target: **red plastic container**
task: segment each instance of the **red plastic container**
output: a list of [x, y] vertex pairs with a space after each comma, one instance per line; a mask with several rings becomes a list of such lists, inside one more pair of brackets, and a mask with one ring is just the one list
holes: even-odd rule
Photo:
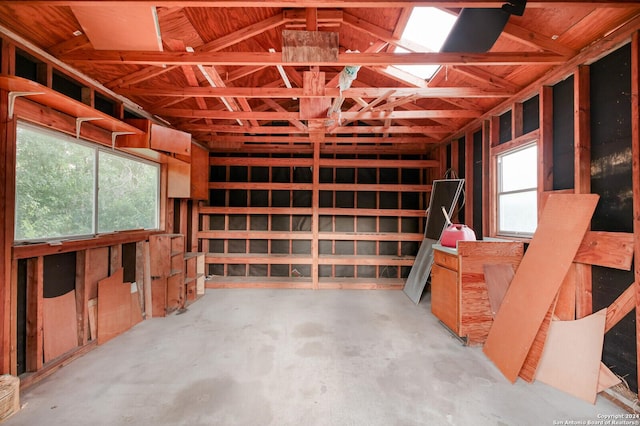
[[451, 224], [444, 230], [441, 236], [440, 244], [447, 247], [451, 247], [455, 248], [457, 245], [457, 241], [475, 241], [476, 239], [475, 232], [470, 228], [465, 225], [461, 224]]

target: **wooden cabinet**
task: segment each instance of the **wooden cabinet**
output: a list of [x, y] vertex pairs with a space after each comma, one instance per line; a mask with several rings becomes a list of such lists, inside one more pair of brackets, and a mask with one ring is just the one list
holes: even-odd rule
[[481, 241], [459, 241], [457, 249], [444, 247], [438, 244], [434, 245], [434, 263], [431, 274], [431, 309], [433, 314], [454, 333], [465, 340], [468, 345], [479, 345], [484, 343], [493, 321], [484, 275], [484, 264], [511, 264], [516, 269], [523, 255], [523, 243], [519, 242], [489, 239]]
[[184, 236], [180, 234], [157, 234], [149, 237], [150, 249], [151, 284], [152, 302], [152, 317], [163, 316], [184, 305], [185, 296], [184, 285], [184, 270], [185, 266], [184, 253]]
[[149, 149], [187, 156], [191, 155], [191, 135], [188, 133], [162, 126], [154, 123], [147, 119], [126, 119], [127, 123], [144, 132], [140, 134], [124, 135], [118, 142], [117, 146], [122, 147], [144, 149]]

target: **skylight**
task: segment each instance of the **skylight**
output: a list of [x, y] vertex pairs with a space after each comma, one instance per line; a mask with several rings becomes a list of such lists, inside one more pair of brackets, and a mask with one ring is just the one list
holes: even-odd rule
[[[410, 41], [423, 47], [423, 52], [438, 52], [443, 44], [456, 20], [456, 16], [436, 8], [430, 7], [415, 7], [412, 12], [401, 38]], [[399, 65], [398, 68], [417, 76], [426, 80], [431, 78], [435, 73], [440, 65]], [[409, 52], [405, 48], [397, 47], [394, 52]]]

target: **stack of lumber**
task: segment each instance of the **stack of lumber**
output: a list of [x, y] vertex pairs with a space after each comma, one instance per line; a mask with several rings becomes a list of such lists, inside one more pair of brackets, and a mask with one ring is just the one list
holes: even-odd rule
[[[635, 307], [634, 283], [609, 307], [588, 315], [576, 315], [576, 300], [580, 267], [584, 267], [589, 250], [608, 250], [609, 256], [593, 256], [601, 259], [608, 257], [615, 260], [592, 262], [625, 269], [631, 268], [633, 242], [624, 237], [620, 239], [611, 235], [588, 232], [592, 216], [599, 198], [596, 194], [553, 194], [548, 197], [536, 231], [520, 264], [515, 272], [485, 265], [485, 275], [495, 317], [483, 349], [484, 353], [513, 384], [519, 377], [529, 382], [538, 380], [594, 404], [598, 393], [621, 381], [601, 362], [604, 334]], [[606, 243], [614, 240], [618, 241], [619, 254], [615, 252], [616, 244]]]

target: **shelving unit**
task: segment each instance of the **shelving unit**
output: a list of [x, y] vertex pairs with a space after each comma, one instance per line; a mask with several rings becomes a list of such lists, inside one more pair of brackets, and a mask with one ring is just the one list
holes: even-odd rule
[[201, 252], [188, 252], [184, 254], [185, 268], [185, 277], [184, 284], [187, 304], [196, 300], [200, 296], [204, 294], [205, 284], [205, 253]]
[[180, 234], [158, 234], [149, 236], [150, 254], [152, 306], [152, 317], [163, 316], [183, 306], [185, 302], [185, 253], [184, 236]]
[[206, 252], [207, 288], [237, 287], [338, 288], [379, 289], [402, 288], [423, 237], [425, 210], [431, 188], [431, 169], [439, 167], [439, 162], [416, 156], [353, 156], [327, 155], [315, 159], [317, 171], [314, 175], [314, 158], [303, 155], [277, 155], [250, 156], [238, 154], [221, 154], [210, 159], [209, 205], [200, 208], [200, 228], [198, 235], [201, 250]]

